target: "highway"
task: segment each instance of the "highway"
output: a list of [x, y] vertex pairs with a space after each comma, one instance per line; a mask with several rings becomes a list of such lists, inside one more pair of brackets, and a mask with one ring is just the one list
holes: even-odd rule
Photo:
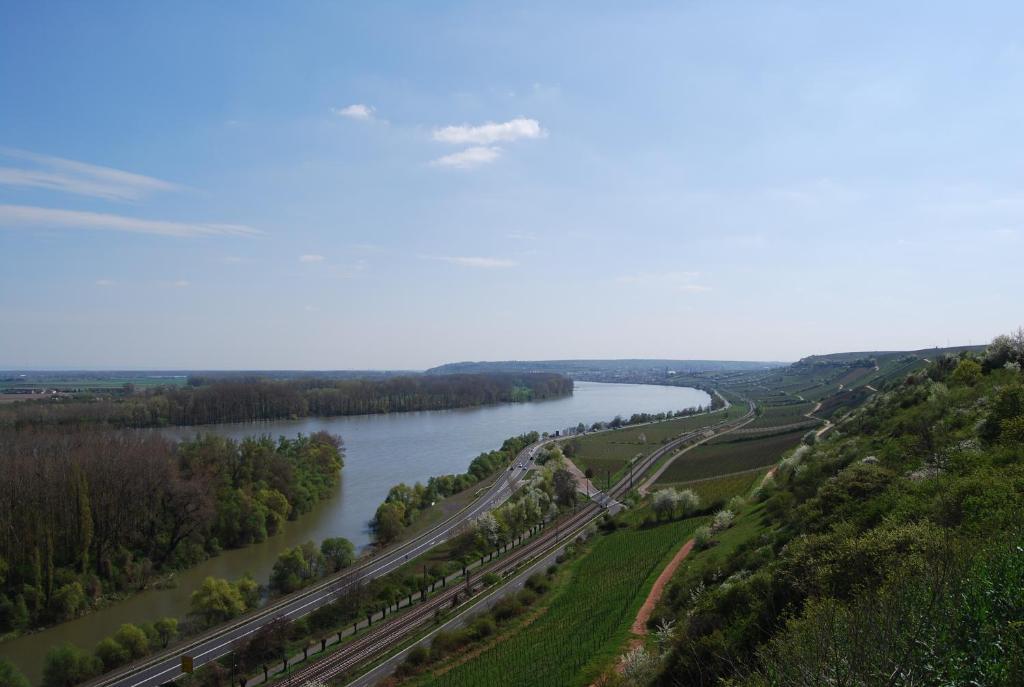
[[[193, 656], [195, 669], [228, 653], [235, 643], [276, 618], [298, 619], [333, 600], [337, 594], [371, 579], [385, 575], [456, 534], [468, 523], [506, 501], [532, 466], [539, 450], [548, 444], [567, 437], [551, 436], [533, 443], [522, 450], [485, 493], [462, 510], [408, 542], [386, 549], [329, 579], [303, 590], [279, 599], [256, 611], [161, 653], [100, 677], [89, 683], [90, 687], [155, 687], [181, 676], [181, 655]], [[328, 677], [344, 673], [378, 655], [419, 627], [440, 607], [451, 605], [460, 585], [455, 585], [395, 617], [393, 621], [376, 624], [371, 630], [321, 661], [317, 661], [292, 674], [293, 681], [309, 671], [312, 677]], [[550, 547], [597, 516], [605, 507], [618, 507], [617, 499], [629, 489], [628, 479], [624, 478], [607, 493], [599, 492], [592, 495], [592, 502], [569, 520], [547, 529], [477, 573], [495, 572], [503, 574]], [[678, 437], [654, 451], [636, 467], [641, 475], [667, 453], [707, 432], [707, 427]], [[748, 417], [731, 422], [723, 421], [711, 427], [719, 434]]]
[[155, 687], [181, 676], [181, 655], [193, 656], [195, 668], [230, 652], [232, 645], [276, 617], [299, 618], [334, 599], [335, 595], [355, 585], [391, 572], [457, 533], [464, 525], [504, 502], [512, 493], [520, 480], [532, 466], [538, 450], [558, 437], [551, 437], [531, 444], [522, 450], [511, 464], [482, 495], [465, 508], [409, 542], [387, 549], [316, 585], [279, 599], [249, 615], [213, 629], [201, 636], [160, 654], [105, 675], [89, 683], [92, 687]]
[[[288, 683], [300, 685], [313, 680], [327, 681], [354, 672], [359, 668], [383, 656], [428, 627], [440, 611], [457, 607], [459, 603], [475, 603], [475, 597], [468, 595], [465, 584], [452, 584], [413, 608], [376, 625], [361, 636], [326, 656], [313, 659], [291, 673]], [[520, 568], [550, 554], [552, 550], [575, 536], [606, 509], [620, 506], [618, 500], [631, 489], [631, 481], [627, 474], [607, 492], [596, 492], [589, 503], [574, 514], [563, 516], [518, 546], [473, 574], [470, 584], [489, 572], [504, 578], [517, 572]], [[664, 457], [688, 442], [707, 438], [707, 427], [677, 437], [646, 456], [636, 467], [641, 475]], [[726, 433], [754, 417], [754, 406], [751, 402], [747, 415], [732, 421], [722, 421], [711, 428], [716, 436]], [[473, 585], [472, 594], [478, 593], [483, 585]]]

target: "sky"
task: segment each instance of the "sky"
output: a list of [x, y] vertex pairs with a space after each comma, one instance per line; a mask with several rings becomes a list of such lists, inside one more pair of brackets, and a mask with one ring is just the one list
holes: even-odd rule
[[1024, 283], [1024, 7], [1019, 3], [638, 2], [634, 3], [42, 2], [8, 4], [0, 30], [0, 368], [134, 369], [418, 369], [458, 360], [648, 357], [687, 359], [795, 360], [808, 354], [981, 343], [1022, 324]]

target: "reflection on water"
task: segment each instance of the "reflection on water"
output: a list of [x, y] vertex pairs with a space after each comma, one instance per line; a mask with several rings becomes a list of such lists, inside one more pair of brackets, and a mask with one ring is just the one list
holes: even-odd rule
[[0, 655], [12, 659], [35, 684], [40, 681], [43, 656], [50, 646], [69, 641], [88, 649], [126, 622], [140, 623], [171, 615], [180, 616], [187, 612], [190, 594], [206, 576], [236, 578], [247, 572], [264, 583], [280, 550], [310, 540], [319, 541], [327, 537], [345, 536], [361, 547], [369, 542], [367, 523], [393, 483], [423, 481], [433, 475], [463, 472], [475, 455], [498, 447], [506, 437], [534, 430], [550, 431], [639, 412], [661, 412], [709, 404], [708, 394], [692, 388], [577, 382], [573, 396], [549, 401], [453, 410], [295, 420], [168, 429], [160, 431], [175, 438], [188, 438], [199, 432], [211, 432], [239, 439], [254, 434], [291, 435], [325, 430], [343, 436], [346, 453], [342, 479], [334, 495], [266, 541], [243, 549], [229, 550], [178, 575], [175, 588], [147, 591], [89, 615], [36, 634], [0, 644]]

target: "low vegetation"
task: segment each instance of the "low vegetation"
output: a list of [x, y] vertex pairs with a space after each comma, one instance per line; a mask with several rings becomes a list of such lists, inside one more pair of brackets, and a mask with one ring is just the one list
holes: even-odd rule
[[781, 463], [775, 480], [759, 492], [760, 503], [749, 505], [733, 530], [701, 533], [706, 549], [679, 572], [656, 619], [675, 622], [678, 631], [652, 682], [661, 685], [930, 685], [935, 684], [1016, 685], [1024, 671], [1024, 558], [1020, 515], [1024, 507], [1024, 334], [996, 340], [986, 354], [968, 353], [934, 359], [855, 411], [826, 442], [797, 449]]

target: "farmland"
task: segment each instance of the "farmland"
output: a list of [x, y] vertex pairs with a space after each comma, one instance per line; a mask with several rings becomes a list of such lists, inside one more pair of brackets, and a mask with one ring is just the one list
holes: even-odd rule
[[733, 496], [744, 496], [751, 492], [761, 481], [768, 470], [764, 468], [709, 479], [672, 485], [681, 489], [690, 489], [698, 495], [702, 508], [707, 508], [717, 505], [722, 505]]
[[657, 485], [676, 484], [761, 467], [766, 467], [778, 460], [783, 452], [797, 445], [805, 432], [801, 429], [797, 431], [750, 439], [735, 439], [728, 436], [697, 447], [683, 454], [668, 467], [658, 480]]
[[667, 441], [685, 432], [740, 417], [747, 412], [746, 404], [735, 404], [728, 409], [714, 413], [625, 428], [608, 432], [597, 433], [575, 438], [563, 443], [573, 445], [567, 453], [581, 470], [592, 468], [595, 474], [595, 480], [600, 486], [608, 473], [613, 480], [625, 467], [627, 462], [642, 453], [646, 455]]
[[636, 613], [659, 571], [700, 522], [695, 518], [647, 528], [623, 529], [598, 537], [589, 551], [571, 565], [571, 583], [557, 591], [548, 608], [525, 631], [517, 632], [487, 649], [471, 661], [454, 666], [448, 671], [426, 676], [415, 684], [436, 687], [450, 687], [500, 684], [506, 687], [588, 685], [614, 661]]
[[767, 427], [774, 427], [807, 421], [806, 415], [814, 408], [815, 404], [811, 403], [794, 403], [778, 405], [765, 405], [756, 419], [747, 426], [748, 428]]

